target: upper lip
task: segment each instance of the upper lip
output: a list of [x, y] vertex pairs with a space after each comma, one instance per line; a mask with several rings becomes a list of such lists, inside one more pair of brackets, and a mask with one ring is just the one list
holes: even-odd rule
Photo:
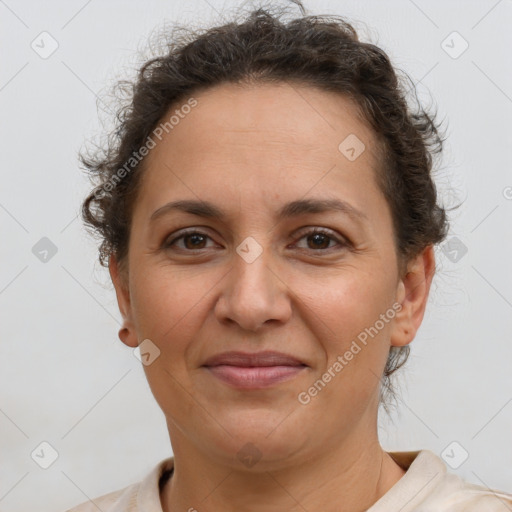
[[279, 352], [271, 351], [263, 351], [255, 353], [242, 352], [238, 351], [231, 351], [218, 354], [211, 357], [206, 360], [203, 366], [209, 366], [228, 365], [244, 367], [271, 366], [305, 366], [305, 364], [296, 357]]

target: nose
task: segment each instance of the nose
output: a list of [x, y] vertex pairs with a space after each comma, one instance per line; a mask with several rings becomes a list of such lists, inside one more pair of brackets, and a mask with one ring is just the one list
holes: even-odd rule
[[279, 273], [278, 265], [272, 264], [265, 251], [251, 263], [247, 261], [237, 253], [234, 255], [232, 267], [222, 281], [223, 285], [219, 298], [215, 306], [215, 314], [220, 323], [236, 323], [244, 330], [255, 332], [272, 323], [285, 323], [291, 316], [292, 311], [289, 290]]

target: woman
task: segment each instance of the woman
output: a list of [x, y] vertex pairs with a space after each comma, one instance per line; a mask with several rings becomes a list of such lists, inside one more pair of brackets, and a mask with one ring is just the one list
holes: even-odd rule
[[443, 460], [430, 451], [385, 452], [379, 443], [377, 425], [379, 404], [387, 408], [394, 393], [389, 378], [403, 363], [423, 318], [435, 267], [433, 247], [445, 238], [448, 226], [445, 210], [438, 203], [431, 174], [433, 154], [441, 151], [442, 139], [433, 118], [425, 112], [411, 114], [394, 70], [382, 49], [360, 42], [354, 29], [340, 18], [303, 16], [286, 24], [268, 10], [258, 9], [245, 20], [199, 33], [176, 34], [167, 54], [145, 63], [137, 77], [130, 106], [119, 115], [120, 124], [108, 152], [82, 159], [97, 185], [82, 205], [85, 222], [103, 237], [99, 261], [109, 268], [124, 324], [118, 336], [128, 346], [138, 350], [151, 389], [165, 416], [174, 455], [161, 461], [143, 481], [72, 508], [72, 512], [101, 511], [338, 511], [405, 512], [506, 510], [512, 508], [512, 495], [471, 484], [448, 472]]

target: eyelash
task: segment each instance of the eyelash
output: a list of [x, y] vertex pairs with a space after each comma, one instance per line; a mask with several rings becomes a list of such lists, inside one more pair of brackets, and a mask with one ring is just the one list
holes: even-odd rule
[[[349, 247], [349, 242], [336, 236], [329, 230], [322, 228], [314, 228], [300, 235], [299, 240], [306, 237], [318, 234], [324, 235], [336, 242], [342, 248]], [[162, 249], [169, 249], [179, 240], [191, 235], [199, 235], [211, 239], [210, 236], [196, 229], [191, 229], [184, 231], [178, 236], [170, 240], [167, 238], [162, 245]], [[325, 249], [300, 249], [303, 250], [317, 252], [324, 252], [331, 251], [335, 247], [330, 247]], [[195, 254], [195, 251], [191, 249], [180, 249], [180, 250], [194, 254]], [[197, 249], [198, 252], [204, 249]]]

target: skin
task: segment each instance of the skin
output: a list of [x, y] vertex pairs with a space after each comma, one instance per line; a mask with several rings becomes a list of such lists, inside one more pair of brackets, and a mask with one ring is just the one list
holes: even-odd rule
[[[390, 347], [410, 344], [422, 322], [434, 269], [434, 253], [431, 245], [409, 263], [407, 273], [399, 275], [390, 209], [375, 180], [378, 157], [374, 135], [358, 114], [355, 105], [346, 97], [310, 87], [286, 84], [240, 86], [225, 83], [194, 95], [199, 104], [147, 154], [140, 192], [134, 208], [126, 270], [112, 255], [109, 269], [124, 322], [119, 338], [131, 348], [148, 338], [160, 349], [160, 356], [144, 369], [151, 389], [166, 418], [175, 460], [174, 473], [161, 494], [162, 510], [234, 511], [250, 507], [250, 511], [362, 511], [371, 506], [405, 474], [379, 444], [377, 424], [379, 384]], [[229, 350], [255, 351], [276, 350], [297, 356], [309, 367], [292, 379], [263, 390], [241, 390], [230, 387], [201, 367], [207, 357]], [[299, 393], [309, 389], [348, 348], [356, 337], [396, 303], [402, 308], [306, 406], [296, 400]], [[286, 202], [310, 197], [343, 199], [368, 217], [359, 223], [341, 212], [309, 213], [276, 222], [275, 212]], [[207, 200], [226, 210], [228, 216], [223, 221], [175, 211], [150, 224], [150, 215], [167, 202], [180, 199]], [[350, 162], [337, 147], [350, 134], [356, 134], [367, 148], [356, 160]], [[250, 235], [264, 250], [256, 260], [248, 264], [235, 250]], [[262, 456], [251, 468], [242, 463], [236, 454], [250, 441]], [[207, 238], [177, 240], [170, 248], [162, 248], [163, 242], [184, 228], [194, 228]], [[333, 234], [317, 241], [307, 233], [314, 227], [325, 228]]]

